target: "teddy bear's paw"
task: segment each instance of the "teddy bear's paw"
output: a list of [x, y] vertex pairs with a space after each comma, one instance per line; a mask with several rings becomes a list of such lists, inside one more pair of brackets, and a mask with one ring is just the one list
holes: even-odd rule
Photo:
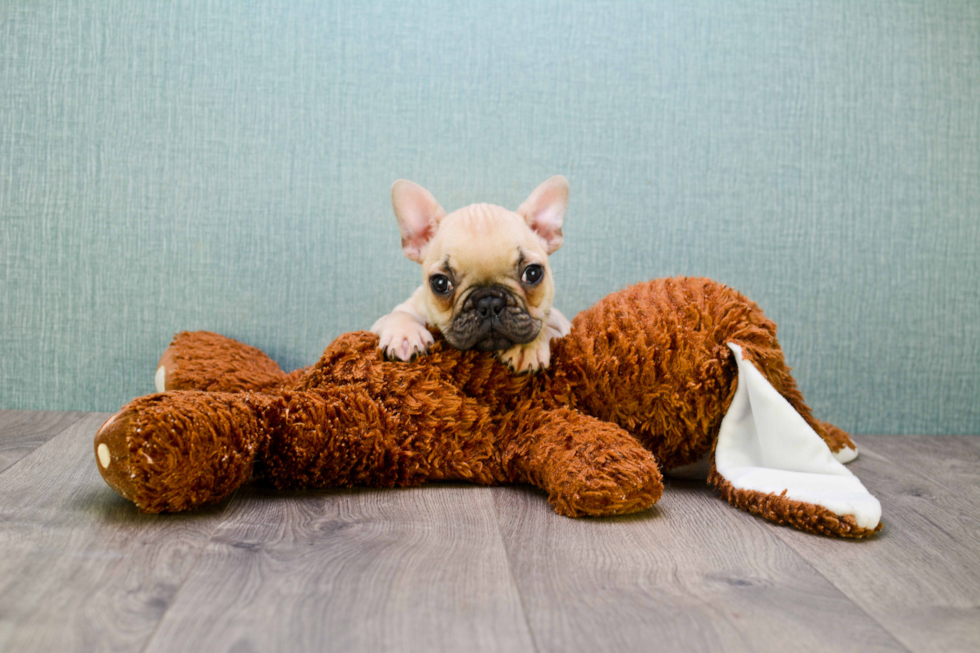
[[547, 368], [550, 362], [550, 346], [547, 339], [538, 339], [526, 345], [517, 345], [497, 353], [497, 358], [517, 373], [535, 372]]
[[434, 340], [432, 335], [425, 326], [413, 320], [396, 318], [381, 324], [375, 333], [379, 334], [379, 347], [384, 353], [387, 358], [402, 361], [408, 361], [417, 356], [427, 353]]
[[549, 501], [557, 513], [568, 517], [607, 516], [632, 513], [644, 510], [655, 504], [662, 497], [663, 487], [662, 477], [654, 461], [642, 459], [624, 460], [618, 463], [620, 469], [600, 470], [608, 473], [576, 479], [550, 496]]
[[259, 349], [212, 332], [202, 331], [184, 332], [177, 333], [161, 356], [154, 373], [154, 385], [157, 392], [169, 392], [177, 390], [194, 390], [224, 392], [255, 391], [281, 386], [289, 378], [275, 362]]
[[224, 499], [251, 477], [260, 439], [266, 428], [262, 413], [269, 400], [260, 395], [193, 391], [172, 391], [136, 398], [108, 419], [99, 429], [94, 438], [94, 451], [98, 469], [107, 484], [145, 512], [179, 511]]
[[132, 411], [124, 409], [112, 415], [100, 428], [95, 437], [95, 452], [99, 470], [108, 484], [121, 495], [129, 499], [133, 497], [131, 474], [129, 467], [129, 450], [127, 442], [127, 435], [130, 429], [130, 423], [132, 416]]
[[154, 383], [156, 392], [160, 393], [172, 388], [167, 388], [167, 383], [168, 375], [175, 371], [176, 367], [176, 357], [173, 346], [166, 348], [159, 361], [154, 377]]

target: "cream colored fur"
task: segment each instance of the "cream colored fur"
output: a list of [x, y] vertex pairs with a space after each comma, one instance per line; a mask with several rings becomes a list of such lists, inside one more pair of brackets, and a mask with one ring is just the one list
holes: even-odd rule
[[[562, 240], [561, 226], [568, 200], [568, 186], [564, 177], [553, 177], [537, 188], [516, 212], [491, 204], [474, 204], [447, 214], [427, 190], [411, 182], [399, 181], [392, 188], [392, 202], [401, 227], [404, 254], [422, 265], [423, 284], [404, 302], [374, 324], [371, 331], [380, 337], [379, 346], [390, 357], [407, 360], [414, 355], [425, 353], [433, 341], [427, 323], [446, 333], [470, 292], [477, 288], [494, 285], [504, 287], [514, 295], [538, 325], [538, 333], [533, 341], [496, 352], [498, 358], [520, 372], [546, 368], [550, 361], [550, 339], [568, 334], [570, 322], [553, 307], [554, 284], [547, 256], [560, 247]], [[438, 296], [430, 289], [429, 278], [437, 273], [452, 277], [454, 292], [448, 300]], [[522, 272], [531, 264], [541, 265], [544, 271], [543, 279], [534, 287], [522, 282]]]

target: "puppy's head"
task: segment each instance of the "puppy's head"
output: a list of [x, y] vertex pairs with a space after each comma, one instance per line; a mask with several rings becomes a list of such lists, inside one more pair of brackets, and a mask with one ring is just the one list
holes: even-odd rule
[[552, 305], [554, 286], [548, 256], [562, 245], [562, 225], [569, 198], [568, 182], [563, 176], [556, 176], [541, 184], [515, 212], [490, 204], [474, 204], [447, 214], [427, 190], [410, 181], [399, 180], [392, 186], [392, 203], [401, 229], [403, 253], [422, 265], [428, 317], [456, 349], [498, 350], [533, 341], [545, 325]]

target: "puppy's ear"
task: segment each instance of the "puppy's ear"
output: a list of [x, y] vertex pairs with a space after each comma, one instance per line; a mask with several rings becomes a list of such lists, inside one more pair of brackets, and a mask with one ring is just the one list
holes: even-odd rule
[[567, 180], [564, 176], [559, 175], [551, 178], [537, 187], [518, 209], [517, 213], [525, 219], [530, 228], [544, 240], [549, 254], [557, 250], [563, 242], [562, 229], [563, 220], [568, 206], [569, 198], [569, 188]]
[[392, 204], [399, 223], [402, 240], [402, 250], [409, 259], [421, 263], [423, 259], [423, 250], [435, 234], [439, 221], [446, 215], [444, 210], [429, 191], [416, 183], [406, 180], [398, 180], [393, 185], [391, 191]]

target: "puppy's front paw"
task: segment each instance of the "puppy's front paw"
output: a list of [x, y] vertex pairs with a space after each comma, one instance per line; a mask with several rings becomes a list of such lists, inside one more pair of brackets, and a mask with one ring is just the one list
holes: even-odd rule
[[559, 338], [563, 337], [569, 334], [571, 329], [571, 323], [561, 312], [554, 308], [551, 308], [546, 325], [548, 339]]
[[434, 340], [430, 332], [424, 326], [407, 314], [393, 313], [378, 320], [372, 328], [373, 332], [379, 335], [379, 347], [384, 353], [387, 358], [403, 361], [409, 361], [413, 356], [427, 353], [429, 346], [433, 344]]
[[497, 356], [500, 361], [506, 364], [517, 373], [534, 372], [547, 368], [550, 362], [550, 348], [548, 339], [542, 338], [525, 345], [517, 345], [509, 349], [498, 352]]

